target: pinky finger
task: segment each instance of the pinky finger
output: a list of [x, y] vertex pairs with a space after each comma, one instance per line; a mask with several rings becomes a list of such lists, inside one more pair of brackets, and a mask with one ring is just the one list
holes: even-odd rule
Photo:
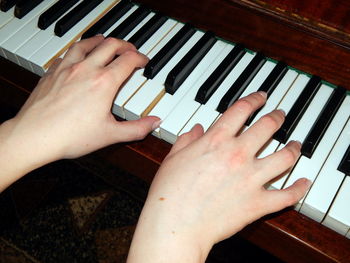
[[305, 178], [300, 178], [290, 186], [282, 190], [266, 190], [267, 197], [266, 204], [270, 204], [266, 206], [266, 213], [271, 213], [276, 212], [290, 206], [295, 205], [298, 201], [302, 199], [307, 192], [310, 187], [312, 183], [311, 181]]

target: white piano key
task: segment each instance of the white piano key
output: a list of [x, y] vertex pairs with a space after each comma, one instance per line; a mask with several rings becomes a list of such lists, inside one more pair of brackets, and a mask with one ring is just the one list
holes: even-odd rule
[[[182, 28], [183, 24], [179, 23], [172, 19], [168, 19], [166, 23], [148, 40], [139, 48], [140, 52], [147, 55], [151, 59], [161, 48], [165, 46], [172, 37]], [[125, 84], [120, 90], [117, 95], [114, 102], [113, 107], [113, 113], [125, 119], [124, 106], [127, 101], [131, 98], [140, 87], [142, 85], [146, 82], [147, 78], [143, 76], [144, 69], [138, 69], [133, 75]]]
[[[326, 159], [337, 139], [349, 116], [350, 108], [350, 96], [341, 106], [337, 112], [335, 116], [316, 149], [311, 158], [306, 157], [302, 156], [294, 168], [289, 177], [284, 187], [285, 188], [291, 185], [298, 179], [303, 177], [307, 178], [312, 182], [314, 182], [324, 163]], [[303, 197], [298, 203], [295, 207], [296, 210], [299, 210], [304, 199]]]
[[[8, 22], [7, 24], [0, 28], [0, 47], [2, 47], [3, 43], [18, 32], [19, 31], [28, 23], [33, 19], [44, 11], [49, 6], [51, 6], [54, 1], [55, 0], [46, 0], [48, 1], [44, 1], [37, 6], [22, 18], [20, 19], [19, 19], [15, 17]], [[1, 50], [1, 54], [4, 58], [6, 56], [5, 55], [2, 49], [0, 49]]]
[[[47, 29], [43, 30], [41, 30], [16, 50], [15, 54], [19, 64], [23, 67], [30, 71], [34, 72], [30, 64], [29, 58], [36, 52], [41, 49], [41, 47], [45, 45], [48, 41], [55, 36], [54, 30], [55, 26], [55, 23], [52, 23]], [[68, 13], [69, 12], [79, 4], [82, 2], [80, 1], [79, 1], [73, 6], [64, 14], [61, 17]]]
[[[208, 53], [193, 71], [179, 88], [173, 95], [166, 93], [157, 104], [151, 111], [148, 115], [157, 116], [163, 120], [183, 98], [184, 96], [188, 96], [189, 91], [194, 89], [196, 93], [198, 89], [218, 66], [226, 56], [232, 49], [232, 45], [227, 45], [225, 42], [218, 40], [211, 49]], [[153, 132], [154, 135], [159, 137], [160, 127]]]
[[0, 29], [5, 25], [11, 20], [14, 18], [14, 11], [15, 7], [13, 7], [6, 12], [4, 12], [0, 11]]
[[55, 0], [50, 0], [44, 10], [36, 16], [31, 19], [33, 20], [30, 21], [12, 36], [6, 40], [6, 41], [1, 44], [1, 47], [7, 59], [17, 64], [19, 64], [19, 62], [15, 54], [16, 51], [36, 34], [42, 30], [37, 26], [40, 15], [53, 5], [55, 2]]
[[265, 104], [261, 109], [257, 115], [255, 117], [251, 123], [250, 126], [252, 125], [263, 116], [271, 112], [276, 109], [279, 103], [280, 103], [284, 96], [288, 91], [288, 90], [292, 85], [296, 78], [297, 78], [298, 74], [295, 70], [288, 69], [288, 70], [285, 75], [272, 93], [267, 100]]
[[107, 30], [102, 34], [106, 37], [107, 36], [118, 26], [134, 12], [134, 11], [139, 7], [135, 5], [129, 10], [117, 21]]
[[[295, 140], [300, 141], [302, 144], [312, 126], [315, 122], [323, 107], [326, 103], [330, 96], [333, 90], [331, 87], [322, 84], [320, 88], [313, 99], [295, 128], [290, 137], [288, 141]], [[283, 186], [288, 179], [290, 173], [286, 173], [271, 185], [275, 189], [281, 189], [287, 186]], [[286, 144], [280, 144], [277, 151], [283, 148]], [[290, 184], [294, 183], [295, 180], [291, 179]], [[302, 157], [298, 160], [303, 159]]]
[[101, 3], [81, 20], [63, 36], [59, 37], [55, 36], [48, 41], [43, 47], [30, 57], [31, 65], [33, 69], [36, 74], [41, 75], [46, 71], [55, 58], [59, 57], [71, 44], [78, 40], [85, 31], [106, 13], [116, 4], [117, 0], [106, 0]]
[[348, 233], [350, 224], [350, 211], [349, 207], [350, 193], [350, 176], [346, 176], [344, 182], [343, 182], [339, 191], [333, 203], [322, 224], [330, 228], [343, 235], [345, 235]]
[[161, 98], [161, 96], [165, 94], [164, 83], [166, 78], [168, 74], [171, 70], [182, 58], [197, 42], [203, 35], [203, 32], [197, 31], [184, 45], [172, 58], [164, 67], [155, 77], [154, 79], [147, 81], [133, 97], [125, 104], [124, 109], [126, 119], [131, 120], [137, 119], [147, 110], [149, 106], [153, 104], [156, 100]]
[[[337, 169], [340, 162], [350, 142], [350, 121], [348, 120], [350, 109], [350, 96], [348, 96], [340, 108], [341, 114], [345, 114], [344, 118], [348, 121], [343, 130], [341, 126], [337, 126], [337, 129], [342, 130], [342, 131], [316, 179], [309, 191], [301, 207], [300, 212], [308, 216], [318, 222], [322, 221], [334, 198], [341, 184], [345, 175]], [[303, 175], [307, 177], [307, 174]]]
[[[201, 104], [194, 100], [197, 92], [196, 90], [192, 90], [190, 94], [186, 95], [186, 96], [167, 117], [160, 125], [160, 132], [161, 138], [171, 143], [173, 143], [176, 141], [177, 137], [188, 121], [197, 110]], [[249, 61], [255, 56], [250, 54], [251, 55], [245, 55], [238, 64], [242, 65], [244, 62], [240, 63], [244, 57], [245, 59], [242, 61], [249, 60]], [[236, 72], [240, 69], [244, 70], [245, 69], [240, 67], [235, 71], [237, 66], [230, 72], [234, 71]], [[234, 78], [236, 79], [239, 75]]]
[[[207, 103], [200, 106], [200, 107], [187, 123], [185, 127], [180, 131], [179, 135], [189, 131], [196, 123], [204, 124], [204, 126], [202, 125], [205, 130], [210, 127], [207, 118], [206, 120], [206, 115], [211, 116], [209, 119], [215, 121], [215, 113], [217, 117], [220, 113], [215, 110], [221, 98], [219, 98], [218, 94], [214, 93], [212, 97], [208, 101]], [[247, 87], [240, 97], [241, 98], [245, 96], [258, 90], [261, 85], [268, 75], [272, 70], [276, 63], [270, 61], [266, 61], [266, 62]], [[202, 118], [198, 119], [200, 115]], [[223, 95], [220, 94], [222, 98]], [[204, 109], [208, 108], [209, 110]]]

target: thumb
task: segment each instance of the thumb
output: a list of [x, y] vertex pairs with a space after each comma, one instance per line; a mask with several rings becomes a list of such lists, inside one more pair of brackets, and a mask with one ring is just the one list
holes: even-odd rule
[[115, 142], [124, 142], [136, 140], [140, 140], [144, 138], [151, 132], [156, 128], [158, 127], [160, 123], [160, 119], [158, 117], [152, 116], [147, 116], [137, 120], [116, 122], [118, 123], [116, 124], [114, 122], [113, 132], [116, 136], [114, 138]]

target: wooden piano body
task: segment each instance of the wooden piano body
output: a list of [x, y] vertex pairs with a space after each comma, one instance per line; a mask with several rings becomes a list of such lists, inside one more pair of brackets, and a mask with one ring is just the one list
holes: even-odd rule
[[[169, 16], [182, 21], [191, 21], [196, 27], [215, 32], [218, 37], [238, 43], [243, 43], [247, 47], [255, 51], [262, 51], [266, 56], [279, 60], [283, 60], [289, 65], [308, 73], [315, 74], [336, 85], [340, 85], [350, 90], [350, 5], [346, 0], [338, 1], [322, 1], [312, 0], [306, 1], [260, 0], [212, 0], [208, 1], [190, 0], [175, 0], [170, 3], [166, 1], [140, 0], [144, 4]], [[249, 226], [238, 234], [287, 262], [350, 262], [350, 240], [344, 237], [291, 209], [268, 216]], [[112, 146], [97, 152], [104, 159], [127, 170], [150, 183], [153, 176], [171, 146], [167, 143], [149, 135], [144, 141]], [[39, 78], [35, 75], [0, 57], [0, 102], [18, 110], [29, 94]]]

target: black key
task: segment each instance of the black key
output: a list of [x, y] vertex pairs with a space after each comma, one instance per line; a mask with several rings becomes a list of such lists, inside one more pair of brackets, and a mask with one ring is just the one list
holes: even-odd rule
[[313, 76], [308, 82], [306, 86], [299, 96], [287, 115], [284, 122], [279, 130], [274, 134], [273, 138], [284, 144], [285, 144], [294, 130], [297, 124], [303, 115], [310, 103], [319, 89], [321, 85], [321, 79], [317, 76]]
[[32, 1], [25, 0], [21, 0], [19, 1], [18, 1], [15, 7], [14, 15], [18, 18], [22, 18], [33, 9], [42, 2], [44, 1], [42, 0], [30, 0]]
[[[283, 62], [279, 61], [277, 64], [262, 84], [258, 91], [262, 91], [267, 93], [267, 98], [269, 98], [269, 97], [278, 85], [288, 70], [287, 65]], [[249, 126], [258, 113], [259, 113], [260, 109], [258, 109], [252, 114], [246, 122], [245, 125]]]
[[84, 39], [92, 37], [98, 34], [103, 34], [126, 13], [132, 8], [133, 4], [128, 0], [123, 0], [120, 2], [115, 6], [105, 15], [97, 22], [84, 33], [81, 38]]
[[159, 13], [156, 13], [151, 19], [134, 34], [128, 41], [132, 43], [137, 49], [141, 47], [167, 20], [167, 17], [166, 17]]
[[174, 55], [187, 41], [195, 32], [193, 26], [187, 23], [180, 29], [162, 49], [148, 62], [144, 70], [144, 76], [149, 79], [153, 79], [156, 75], [164, 66]]
[[337, 111], [341, 105], [346, 95], [346, 88], [339, 87], [334, 90], [331, 96], [322, 110], [311, 130], [309, 132], [302, 146], [301, 150], [301, 154], [311, 159], [313, 153], [333, 119]]
[[38, 27], [43, 30], [44, 30], [48, 27], [73, 6], [80, 0], [60, 0], [57, 2], [43, 13], [40, 16], [38, 22]]
[[252, 60], [233, 84], [223, 97], [220, 102], [217, 108], [217, 111], [221, 113], [225, 112], [241, 95], [252, 80], [261, 68], [266, 61], [266, 59], [263, 54], [259, 53], [257, 53]]
[[72, 10], [63, 17], [56, 23], [54, 31], [57, 36], [61, 37], [73, 27], [82, 19], [92, 10], [102, 2], [104, 0], [84, 0]]
[[349, 145], [339, 165], [338, 170], [344, 173], [349, 176], [350, 176], [350, 145]]
[[150, 12], [150, 10], [144, 6], [140, 6], [127, 18], [117, 27], [107, 36], [116, 38], [121, 39], [123, 38], [133, 30]]
[[207, 102], [227, 76], [240, 60], [245, 53], [245, 49], [242, 45], [238, 44], [231, 51], [209, 77], [202, 85], [199, 89], [196, 95], [195, 100], [200, 103], [203, 104]]
[[6, 12], [10, 9], [16, 5], [19, 0], [1, 0], [0, 3], [0, 10], [4, 12]]
[[165, 81], [165, 88], [166, 92], [173, 95], [176, 91], [202, 59], [214, 44], [217, 40], [213, 32], [207, 31], [201, 38], [187, 53], [177, 64], [169, 73]]

